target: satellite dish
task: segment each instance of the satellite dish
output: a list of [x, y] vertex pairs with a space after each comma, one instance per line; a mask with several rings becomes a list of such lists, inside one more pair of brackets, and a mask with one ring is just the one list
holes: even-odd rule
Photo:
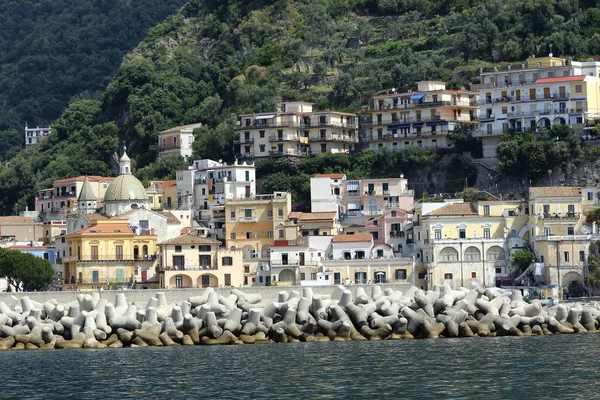
[[240, 120], [239, 122], [238, 120], [236, 123], [237, 126], [240, 126], [241, 124]]

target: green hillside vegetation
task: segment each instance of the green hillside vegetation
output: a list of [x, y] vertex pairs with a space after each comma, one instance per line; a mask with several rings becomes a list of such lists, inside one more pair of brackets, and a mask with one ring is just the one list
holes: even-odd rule
[[[449, 0], [263, 0], [245, 1], [191, 0], [174, 15], [150, 30], [146, 39], [127, 57], [99, 100], [84, 100], [71, 103], [57, 122], [49, 141], [39, 150], [23, 151], [13, 159], [10, 167], [0, 170], [0, 210], [6, 213], [32, 205], [34, 190], [49, 186], [52, 179], [78, 174], [109, 173], [108, 155], [116, 149], [120, 141], [125, 141], [143, 179], [172, 177], [169, 168], [179, 164], [178, 160], [166, 160], [156, 165], [156, 136], [159, 131], [178, 125], [197, 122], [204, 122], [194, 146], [195, 156], [233, 161], [233, 127], [237, 113], [273, 111], [281, 99], [313, 101], [317, 108], [357, 112], [368, 103], [371, 95], [392, 88], [408, 90], [420, 79], [446, 80], [452, 88], [467, 87], [478, 80], [479, 69], [496, 63], [522, 60], [532, 55], [553, 54], [586, 61], [600, 52], [600, 10], [595, 1], [535, 0]], [[259, 168], [265, 190], [281, 188], [289, 183], [276, 184], [278, 174], [291, 175], [286, 170]], [[376, 163], [366, 173], [373, 176], [398, 175], [402, 163], [388, 170], [379, 170]], [[351, 173], [356, 164], [352, 157], [342, 163], [340, 155], [336, 169]], [[427, 150], [411, 150], [408, 155], [416, 154], [434, 164], [436, 159]], [[360, 39], [360, 47], [348, 46], [352, 38]], [[410, 180], [415, 168], [402, 170]], [[387, 156], [374, 156], [382, 162], [388, 162]], [[319, 160], [325, 170], [327, 162]], [[303, 165], [313, 161], [300, 160]]]
[[10, 159], [23, 141], [22, 129], [26, 122], [31, 126], [46, 126], [58, 118], [72, 98], [98, 98], [119, 66], [124, 55], [135, 47], [146, 35], [149, 29], [173, 13], [184, 4], [186, 0], [144, 0], [130, 1], [108, 0], [4, 0], [0, 6], [0, 114], [0, 140], [5, 144], [0, 151], [0, 160]]

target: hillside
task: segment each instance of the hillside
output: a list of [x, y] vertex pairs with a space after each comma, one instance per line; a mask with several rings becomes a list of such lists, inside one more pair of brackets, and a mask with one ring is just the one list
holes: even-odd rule
[[26, 122], [31, 126], [41, 126], [49, 124], [59, 117], [70, 100], [75, 96], [82, 98], [97, 98], [104, 89], [121, 62], [123, 56], [134, 48], [147, 34], [147, 30], [177, 10], [186, 0], [145, 0], [129, 1], [107, 0], [80, 0], [76, 1], [58, 0], [4, 0], [0, 6], [0, 124], [0, 139], [10, 144], [0, 151], [0, 161], [11, 147], [22, 142], [22, 129]]
[[[233, 124], [236, 113], [271, 111], [280, 99], [315, 101], [317, 108], [359, 111], [374, 93], [393, 87], [403, 90], [411, 88], [418, 79], [446, 80], [451, 88], [466, 87], [477, 81], [479, 68], [498, 62], [522, 60], [533, 54], [545, 54], [551, 51], [558, 56], [587, 59], [600, 52], [600, 12], [595, 1], [533, 0], [456, 0], [452, 1], [372, 0], [299, 0], [209, 1], [191, 0], [175, 14], [149, 31], [147, 37], [126, 58], [99, 100], [84, 100], [72, 103], [54, 125], [55, 130], [43, 148], [23, 151], [12, 160], [11, 167], [0, 170], [1, 210], [6, 213], [32, 205], [34, 189], [48, 186], [51, 180], [74, 174], [109, 174], [108, 155], [116, 149], [119, 141], [127, 142], [142, 179], [169, 177], [180, 162], [177, 158], [156, 163], [156, 135], [160, 130], [187, 123], [202, 122], [206, 125], [195, 144], [195, 156], [232, 159]], [[425, 152], [414, 155], [375, 156], [370, 165], [387, 164], [386, 169], [364, 169], [362, 174], [381, 176], [398, 172], [404, 160], [413, 156], [435, 165], [437, 155]], [[354, 39], [362, 43], [357, 47], [347, 45]], [[275, 179], [265, 172], [261, 180]], [[409, 168], [405, 173], [410, 179], [414, 169]], [[333, 168], [322, 161], [321, 168]], [[352, 160], [347, 168], [355, 168]]]

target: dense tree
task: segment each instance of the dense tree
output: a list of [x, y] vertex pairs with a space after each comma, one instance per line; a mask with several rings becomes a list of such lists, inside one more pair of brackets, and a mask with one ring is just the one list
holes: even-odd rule
[[0, 276], [6, 277], [8, 283], [18, 291], [39, 290], [47, 289], [54, 276], [54, 271], [50, 262], [27, 253], [22, 253], [16, 250], [4, 249], [0, 249]]
[[512, 266], [516, 268], [520, 273], [524, 272], [530, 265], [533, 261], [533, 254], [527, 250], [519, 250], [513, 254], [511, 262], [512, 262]]

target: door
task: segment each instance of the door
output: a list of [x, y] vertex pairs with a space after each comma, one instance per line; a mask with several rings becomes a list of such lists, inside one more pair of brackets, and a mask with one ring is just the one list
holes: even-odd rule
[[142, 282], [146, 282], [147, 280], [147, 271], [142, 271], [141, 274], [141, 280]]
[[180, 275], [175, 277], [176, 288], [182, 288], [183, 286], [183, 277]]
[[339, 272], [334, 272], [334, 284], [341, 284], [341, 273]]
[[139, 259], [139, 246], [135, 245], [134, 248], [134, 259], [137, 260]]
[[355, 273], [355, 283], [358, 284], [363, 284], [367, 282], [367, 277], [366, 272], [358, 271], [356, 272]]
[[98, 254], [98, 246], [91, 246], [91, 258], [93, 261], [97, 261], [99, 259]]
[[210, 286], [210, 276], [203, 275], [202, 278], [202, 287], [205, 288]]
[[247, 198], [251, 197], [251, 186], [245, 186], [245, 197]]
[[544, 98], [548, 98], [552, 97], [550, 95], [550, 88], [548, 87], [546, 87], [542, 90], [544, 90]]
[[288, 265], [288, 254], [284, 254], [286, 253], [282, 254], [282, 265]]
[[564, 86], [560, 86], [559, 89], [559, 97], [562, 98], [566, 97], [566, 87]]
[[516, 90], [516, 101], [520, 101], [521, 99], [521, 92], [520, 90]]
[[123, 260], [123, 246], [121, 245], [116, 245], [115, 250], [115, 259], [118, 260]]
[[375, 274], [375, 283], [385, 283], [386, 281], [386, 273], [382, 271], [377, 271]]
[[184, 256], [173, 256], [173, 265], [175, 268], [176, 269], [183, 269], [184, 265]]
[[99, 271], [95, 270], [93, 271], [92, 272], [92, 280], [94, 284], [98, 284], [99, 282]]
[[530, 100], [536, 100], [536, 90], [535, 88], [531, 88], [530, 90], [529, 88], [529, 94]]
[[305, 253], [299, 253], [299, 264], [300, 266], [304, 266], [305, 264]]
[[124, 282], [124, 271], [122, 269], [118, 269], [117, 272], [117, 282], [122, 283]]

